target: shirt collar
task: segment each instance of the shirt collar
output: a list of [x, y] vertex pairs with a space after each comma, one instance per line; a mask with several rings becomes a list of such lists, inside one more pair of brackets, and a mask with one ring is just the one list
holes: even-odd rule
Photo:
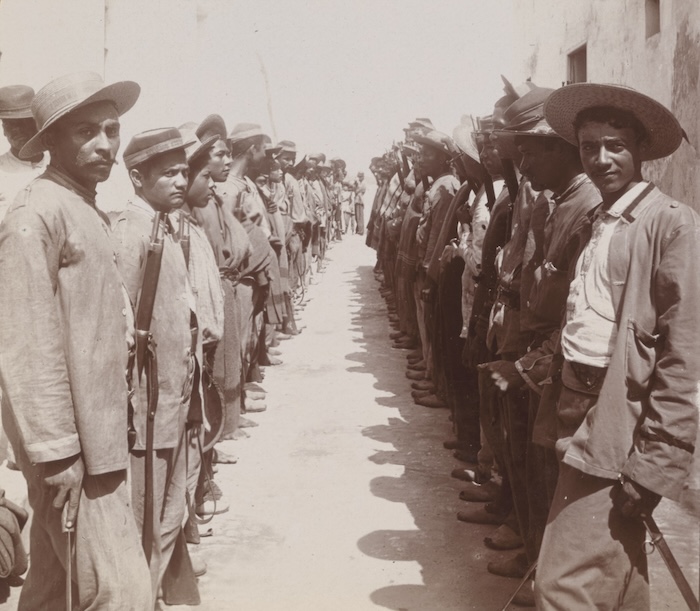
[[67, 189], [72, 191], [84, 199], [88, 203], [94, 207], [96, 203], [96, 193], [94, 190], [90, 190], [81, 185], [56, 166], [54, 165], [49, 165], [46, 169], [44, 176]]
[[649, 183], [645, 181], [641, 181], [625, 193], [606, 210], [601, 207], [599, 210], [600, 215], [608, 215], [615, 218], [620, 218], [625, 211], [634, 201], [647, 187]]
[[566, 187], [560, 195], [552, 194], [552, 198], [557, 206], [560, 202], [565, 200], [570, 197], [572, 193], [588, 180], [588, 176], [584, 173], [580, 173], [573, 178]]
[[133, 199], [129, 200], [129, 205], [135, 208], [144, 212], [151, 218], [155, 217], [156, 212], [154, 208], [144, 199], [138, 195], [134, 195]]

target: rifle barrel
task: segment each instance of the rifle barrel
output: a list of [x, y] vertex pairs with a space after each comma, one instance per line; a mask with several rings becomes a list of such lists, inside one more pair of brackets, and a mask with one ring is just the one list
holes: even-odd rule
[[658, 550], [682, 595], [690, 611], [700, 611], [700, 605], [691, 587], [669, 547], [660, 529], [652, 516], [643, 515], [642, 519], [649, 535], [650, 535], [653, 547]]

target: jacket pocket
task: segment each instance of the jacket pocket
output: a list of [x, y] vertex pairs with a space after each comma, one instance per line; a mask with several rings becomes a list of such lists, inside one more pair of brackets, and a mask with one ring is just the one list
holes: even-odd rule
[[647, 395], [656, 364], [658, 351], [661, 341], [661, 335], [650, 333], [640, 326], [633, 318], [628, 319], [626, 345], [626, 365], [628, 392], [628, 397], [633, 400], [638, 400]]

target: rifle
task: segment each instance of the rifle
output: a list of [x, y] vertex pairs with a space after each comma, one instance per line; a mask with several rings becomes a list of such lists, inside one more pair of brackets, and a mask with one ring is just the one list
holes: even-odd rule
[[178, 234], [180, 245], [181, 246], [187, 267], [189, 267], [190, 249], [190, 223], [185, 214], [180, 211]]
[[652, 516], [642, 515], [641, 518], [651, 539], [649, 543], [652, 549], [658, 549], [659, 552], [682, 595], [690, 611], [699, 611], [700, 607], [698, 600], [695, 596], [691, 587], [671, 551], [664, 537]]
[[142, 543], [147, 561], [150, 565], [153, 541], [154, 512], [153, 501], [153, 454], [155, 415], [157, 410], [158, 394], [157, 362], [154, 342], [150, 329], [163, 252], [163, 236], [161, 232], [162, 212], [156, 212], [153, 222], [153, 226], [146, 261], [136, 316], [136, 352], [137, 372], [140, 381], [144, 370], [146, 371], [147, 395], [147, 412], [146, 435], [144, 515]]
[[502, 159], [503, 176], [509, 193], [510, 202], [506, 222], [506, 228], [505, 239], [506, 243], [510, 239], [511, 235], [514, 204], [517, 198], [519, 186], [514, 163], [511, 159]]

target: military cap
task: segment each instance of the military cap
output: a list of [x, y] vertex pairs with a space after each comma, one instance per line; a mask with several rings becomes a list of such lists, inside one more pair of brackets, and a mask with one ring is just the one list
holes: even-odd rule
[[129, 170], [155, 157], [164, 153], [177, 150], [185, 150], [187, 143], [183, 139], [181, 132], [176, 127], [168, 127], [149, 130], [136, 134], [131, 140], [124, 151], [123, 157], [126, 168]]

